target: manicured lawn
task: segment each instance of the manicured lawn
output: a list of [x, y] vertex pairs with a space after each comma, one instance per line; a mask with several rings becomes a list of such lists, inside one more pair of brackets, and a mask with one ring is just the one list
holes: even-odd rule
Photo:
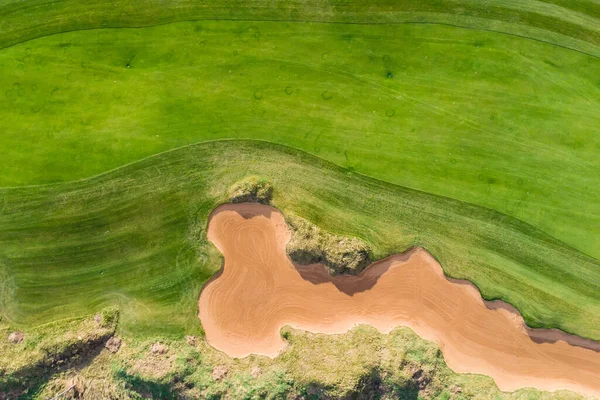
[[594, 257], [600, 256], [600, 168], [599, 147], [600, 59], [545, 43], [497, 33], [429, 24], [363, 25], [268, 22], [199, 21], [177, 23], [149, 28], [89, 30], [53, 35], [0, 50], [0, 142], [3, 148], [0, 184], [11, 186], [64, 181], [88, 177], [165, 150], [186, 144], [221, 138], [256, 138], [292, 146], [378, 179], [488, 207], [530, 223]]
[[25, 327], [60, 319], [90, 314], [107, 305], [118, 305], [122, 311], [120, 330], [134, 336], [163, 335], [175, 337], [202, 329], [196, 317], [198, 295], [202, 285], [221, 265], [220, 255], [205, 239], [206, 218], [215, 206], [225, 200], [228, 187], [248, 175], [260, 175], [274, 183], [274, 203], [286, 213], [296, 213], [331, 231], [360, 237], [369, 242], [378, 258], [417, 245], [424, 246], [439, 260], [450, 276], [472, 279], [488, 299], [502, 298], [517, 306], [533, 326], [556, 327], [588, 337], [600, 339], [600, 266], [598, 262], [527, 224], [488, 209], [371, 180], [295, 150], [264, 142], [242, 141], [223, 141], [190, 146], [153, 157], [95, 178], [71, 183], [0, 190], [3, 211], [0, 215], [0, 246], [3, 250], [0, 311], [11, 323]]

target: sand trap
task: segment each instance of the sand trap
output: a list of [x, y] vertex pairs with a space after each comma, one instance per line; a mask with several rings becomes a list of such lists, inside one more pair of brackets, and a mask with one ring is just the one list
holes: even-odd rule
[[385, 333], [399, 326], [411, 327], [419, 336], [438, 343], [449, 366], [455, 371], [485, 374], [492, 377], [503, 391], [532, 386], [544, 390], [568, 389], [587, 395], [600, 396], [600, 344], [555, 330], [533, 330], [526, 327], [515, 309], [503, 302], [484, 302], [476, 288], [469, 282], [447, 279], [435, 259], [423, 249], [417, 248], [372, 264], [359, 276], [330, 277], [321, 266], [295, 267], [285, 253], [289, 232], [283, 216], [274, 208], [256, 204], [222, 205], [211, 214], [207, 236], [225, 256], [225, 267], [204, 287], [199, 300], [199, 314], [209, 344], [233, 357], [243, 357], [252, 353], [275, 357], [286, 345], [280, 335], [280, 328], [285, 325], [317, 333], [344, 333], [358, 324], [368, 324]]

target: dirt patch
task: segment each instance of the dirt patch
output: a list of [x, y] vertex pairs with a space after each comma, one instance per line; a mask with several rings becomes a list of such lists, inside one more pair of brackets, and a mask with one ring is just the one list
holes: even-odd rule
[[330, 275], [351, 274], [355, 275], [361, 272], [371, 263], [370, 248], [360, 239], [341, 236], [324, 231], [303, 218], [294, 216], [287, 219], [291, 232], [291, 239], [287, 245], [287, 252], [292, 261], [300, 265], [321, 264], [325, 267]]
[[163, 353], [151, 353], [151, 355], [138, 360], [133, 364], [132, 370], [145, 377], [149, 377], [153, 379], [160, 379], [165, 377], [173, 370], [177, 356], [174, 354], [167, 355]]
[[227, 367], [223, 365], [219, 365], [214, 368], [212, 372], [212, 378], [217, 381], [221, 380], [226, 377], [228, 373], [228, 369]]
[[155, 355], [160, 354], [166, 354], [168, 351], [169, 350], [167, 346], [159, 342], [153, 344], [152, 345], [150, 349], [150, 353]]
[[449, 388], [449, 390], [454, 394], [460, 394], [462, 393], [462, 389], [461, 387], [457, 385], [454, 385]]
[[25, 334], [21, 332], [13, 332], [9, 335], [8, 339], [11, 343], [18, 344], [23, 342], [25, 338]]
[[105, 347], [112, 353], [115, 353], [119, 351], [120, 347], [121, 347], [122, 341], [120, 338], [116, 337], [112, 337], [105, 343]]
[[192, 347], [195, 347], [197, 344], [197, 338], [194, 336], [186, 336], [185, 338], [188, 345]]
[[[456, 371], [490, 375], [502, 390], [535, 387], [545, 390], [565, 389], [600, 397], [600, 344], [553, 330], [532, 330], [525, 326], [522, 319], [512, 307], [500, 302], [484, 302], [476, 288], [467, 281], [447, 279], [441, 267], [428, 252], [420, 248], [376, 262], [359, 275], [335, 277], [354, 287], [354, 294], [350, 296], [329, 280], [315, 284], [302, 277], [287, 255], [286, 246], [291, 236], [283, 216], [274, 208], [257, 204], [237, 204], [218, 207], [210, 217], [208, 237], [224, 255], [225, 263], [220, 275], [205, 286], [199, 300], [199, 314], [209, 343], [232, 357], [244, 357], [250, 354], [260, 354], [274, 357], [286, 346], [279, 330], [285, 325], [317, 333], [344, 333], [359, 324], [368, 324], [385, 333], [398, 326], [408, 326], [423, 338], [438, 343], [449, 366]], [[427, 376], [416, 378], [425, 386]]]

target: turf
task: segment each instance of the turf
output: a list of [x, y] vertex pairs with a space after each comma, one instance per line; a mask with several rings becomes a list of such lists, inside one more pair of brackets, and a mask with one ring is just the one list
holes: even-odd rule
[[523, 222], [488, 209], [372, 180], [293, 149], [257, 141], [221, 141], [190, 146], [158, 155], [94, 178], [77, 182], [0, 190], [3, 201], [0, 217], [0, 246], [3, 250], [0, 271], [6, 277], [2, 281], [0, 311], [13, 325], [27, 327], [55, 320], [90, 314], [105, 306], [116, 305], [121, 309], [121, 332], [134, 337], [157, 335], [176, 337], [191, 333], [199, 334], [200, 326], [196, 318], [198, 293], [204, 281], [221, 266], [220, 254], [205, 239], [206, 218], [215, 206], [226, 200], [230, 187], [245, 177], [256, 175], [273, 183], [274, 204], [286, 212], [301, 216], [332, 232], [357, 236], [365, 240], [378, 258], [417, 245], [427, 248], [442, 264], [450, 276], [472, 279], [488, 299], [501, 298], [520, 308], [530, 326], [555, 327], [600, 340], [600, 265], [593, 259]]
[[167, 3], [159, 0], [139, 0], [133, 3], [122, 2], [116, 3], [105, 0], [64, 0], [58, 1], [32, 0], [25, 3], [18, 0], [5, 0], [1, 5], [4, 18], [0, 22], [0, 48], [36, 38], [62, 32], [87, 29], [115, 27], [139, 27], [188, 20], [262, 20], [365, 24], [424, 23], [441, 23], [507, 33], [547, 42], [599, 55], [600, 33], [596, 18], [600, 17], [600, 7], [595, 0], [524, 0], [518, 3], [502, 0], [482, 2], [463, 0], [434, 0], [430, 1], [410, 0], [400, 2], [393, 0], [374, 0], [367, 2], [351, 2], [340, 0], [318, 0], [308, 3], [301, 0], [281, 0], [275, 3], [268, 3], [263, 0], [245, 1], [236, 0], [216, 1], [173, 0]]
[[[595, 0], [503, 1], [436, 0], [316, 1], [161, 1], [111, 2], [100, 0], [4, 0], [0, 5], [0, 218], [0, 313], [14, 326], [27, 328], [62, 319], [86, 316], [112, 304], [121, 310], [120, 334], [136, 340], [158, 335], [175, 338], [201, 333], [196, 304], [201, 285], [222, 265], [219, 253], [205, 240], [206, 217], [238, 181], [253, 174], [273, 182], [275, 205], [335, 233], [359, 236], [381, 257], [421, 244], [439, 259], [448, 275], [473, 281], [488, 299], [502, 298], [519, 308], [531, 326], [557, 328], [600, 340], [600, 136], [598, 132], [600, 93], [600, 4]], [[260, 139], [256, 141], [212, 141], [221, 139]]]
[[268, 140], [298, 148], [374, 178], [488, 207], [526, 221], [597, 259], [600, 255], [600, 210], [598, 108], [600, 97], [600, 60], [594, 56], [542, 42], [494, 32], [431, 24], [376, 24], [366, 25], [278, 22], [193, 21], [139, 29], [108, 29], [77, 31], [40, 38], [0, 50], [0, 142], [3, 147], [0, 184], [12, 186], [65, 181], [91, 176], [170, 148], [217, 138], [250, 138]]

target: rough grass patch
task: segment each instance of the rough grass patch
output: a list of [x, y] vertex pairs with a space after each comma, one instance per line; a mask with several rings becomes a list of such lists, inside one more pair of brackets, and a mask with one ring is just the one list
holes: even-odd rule
[[331, 275], [346, 274], [358, 274], [371, 263], [371, 250], [367, 244], [357, 238], [342, 236], [325, 231], [301, 217], [291, 215], [286, 218], [293, 235], [286, 249], [289, 257], [296, 263], [303, 265], [322, 263], [328, 270]]
[[[115, 333], [118, 320], [118, 310], [113, 308], [104, 310], [99, 314], [88, 318], [63, 321], [47, 325], [25, 332], [26, 340], [22, 343], [16, 344], [8, 340], [0, 340], [0, 388], [6, 387], [10, 395], [19, 398], [29, 396], [41, 387], [47, 379], [65, 369], [87, 362], [95, 357], [102, 349], [104, 342]], [[9, 325], [0, 321], [2, 332], [11, 330]]]
[[271, 202], [273, 194], [273, 185], [265, 179], [255, 176], [250, 176], [234, 184], [229, 190], [229, 195], [228, 195], [230, 202], [234, 203], [251, 202], [256, 202], [264, 204], [268, 204]]

